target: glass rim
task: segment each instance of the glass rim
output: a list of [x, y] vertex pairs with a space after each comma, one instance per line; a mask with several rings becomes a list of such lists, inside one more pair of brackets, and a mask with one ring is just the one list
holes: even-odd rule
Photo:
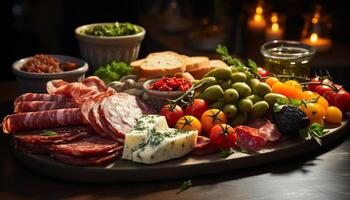
[[[266, 58], [270, 58], [278, 60], [296, 60], [301, 59], [310, 58], [314, 55], [316, 51], [314, 47], [298, 41], [286, 40], [274, 40], [265, 43], [260, 47], [260, 51], [262, 55]], [[307, 50], [307, 52], [295, 54], [294, 55], [293, 57], [285, 57], [273, 55], [267, 50], [272, 48], [268, 48], [269, 46], [274, 45], [273, 49], [274, 48], [278, 47], [278, 44], [281, 44], [281, 47], [286, 46], [297, 46]]]

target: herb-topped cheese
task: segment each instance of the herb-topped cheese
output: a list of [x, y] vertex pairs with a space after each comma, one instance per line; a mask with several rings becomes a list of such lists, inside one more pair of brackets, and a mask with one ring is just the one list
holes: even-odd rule
[[169, 128], [164, 130], [155, 132], [151, 134], [148, 141], [139, 145], [137, 150], [133, 151], [132, 159], [133, 161], [142, 163], [151, 164], [156, 163], [175, 158], [181, 157], [185, 155], [194, 149], [196, 144], [198, 133], [197, 131], [188, 131]]
[[137, 149], [140, 144], [148, 142], [151, 133], [156, 132], [167, 129], [168, 127], [166, 120], [164, 116], [154, 115], [143, 115], [137, 122], [133, 127], [125, 136], [125, 140], [122, 158], [125, 159], [132, 160], [132, 153]]

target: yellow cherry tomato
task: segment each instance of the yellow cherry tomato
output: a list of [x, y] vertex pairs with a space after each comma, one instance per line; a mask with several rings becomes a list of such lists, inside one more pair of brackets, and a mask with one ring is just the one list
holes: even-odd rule
[[302, 98], [302, 90], [285, 84], [281, 82], [278, 82], [273, 85], [272, 90], [273, 93], [276, 93], [284, 95], [289, 98], [300, 99]]
[[272, 87], [275, 83], [279, 82], [279, 79], [275, 77], [270, 77], [266, 79], [265, 82], [266, 83], [272, 88]]
[[302, 94], [302, 99], [305, 100], [313, 100], [311, 99], [317, 98], [317, 96], [314, 92], [310, 91], [303, 91]]
[[316, 103], [307, 103], [306, 105], [302, 105], [298, 107], [306, 114], [306, 115], [310, 120], [311, 121], [321, 119], [325, 116], [325, 110], [320, 104]]
[[300, 90], [302, 90], [302, 87], [301, 86], [297, 81], [293, 80], [289, 80], [283, 83], [286, 84], [284, 85], [290, 86], [294, 88], [296, 88]]
[[197, 130], [199, 135], [200, 133], [201, 135], [202, 127], [200, 121], [195, 117], [190, 115], [186, 115], [182, 117], [176, 122], [175, 128], [185, 130]]
[[324, 106], [322, 107], [326, 110], [325, 111], [328, 109], [329, 105], [328, 101], [322, 96], [319, 96], [318, 99], [317, 103], [318, 103], [322, 106]]
[[342, 113], [339, 108], [338, 108], [334, 106], [329, 106], [327, 110], [326, 109], [325, 119], [327, 122], [332, 123], [340, 123], [342, 120]]
[[204, 131], [208, 134], [209, 134], [213, 126], [217, 125], [218, 124], [225, 124], [227, 123], [227, 119], [225, 115], [221, 110], [215, 109], [209, 109], [202, 114], [201, 119], [201, 124]]

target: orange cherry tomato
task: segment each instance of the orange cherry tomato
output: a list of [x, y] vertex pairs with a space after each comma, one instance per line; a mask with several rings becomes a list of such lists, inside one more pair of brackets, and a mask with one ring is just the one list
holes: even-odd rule
[[314, 92], [310, 91], [303, 91], [302, 94], [302, 99], [305, 100], [313, 100], [311, 99], [317, 98], [317, 96]]
[[284, 95], [289, 98], [300, 99], [302, 98], [302, 91], [300, 89], [292, 87], [293, 86], [285, 85], [284, 83], [278, 82], [273, 85], [272, 90], [273, 93], [276, 93]]
[[199, 135], [201, 134], [202, 128], [200, 121], [195, 117], [190, 115], [186, 115], [182, 117], [176, 122], [175, 128], [185, 130], [197, 130]]
[[327, 100], [322, 96], [319, 96], [318, 99], [317, 103], [318, 103], [322, 106], [323, 106], [324, 109], [327, 110], [329, 106], [329, 104]]
[[342, 113], [340, 109], [334, 106], [330, 106], [326, 111], [325, 118], [326, 121], [330, 123], [340, 123], [342, 120]]
[[321, 119], [325, 116], [326, 112], [324, 108], [320, 104], [316, 103], [307, 103], [306, 105], [302, 105], [298, 107], [307, 115], [307, 116], [310, 120], [311, 121]]
[[209, 134], [213, 126], [217, 125], [218, 124], [225, 124], [227, 123], [227, 119], [225, 115], [221, 110], [215, 109], [209, 109], [203, 113], [201, 117], [201, 121], [202, 129], [208, 134]]
[[294, 88], [296, 88], [300, 90], [302, 90], [302, 87], [301, 86], [297, 81], [293, 80], [289, 80], [283, 83], [286, 84], [284, 85], [290, 86]]
[[266, 83], [272, 88], [272, 87], [275, 83], [280, 82], [278, 78], [274, 77], [270, 77], [266, 79], [265, 82]]

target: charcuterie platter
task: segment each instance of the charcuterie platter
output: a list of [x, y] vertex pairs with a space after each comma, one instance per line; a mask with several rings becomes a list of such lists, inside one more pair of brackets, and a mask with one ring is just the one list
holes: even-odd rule
[[[221, 60], [212, 60], [204, 56], [189, 56], [170, 51], [151, 53], [145, 58], [126, 63], [114, 60], [97, 68], [93, 75], [73, 81], [54, 78], [44, 82], [44, 89], [39, 92], [32, 91], [19, 95], [14, 102], [14, 113], [6, 116], [2, 123], [3, 132], [12, 136], [14, 153], [19, 160], [28, 167], [45, 175], [68, 180], [84, 182], [125, 182], [155, 180], [199, 175], [250, 167], [299, 155], [320, 148], [346, 134], [343, 130], [347, 124], [345, 116], [350, 109], [350, 94], [332, 80], [329, 74], [312, 78], [308, 77], [305, 69], [292, 71], [288, 74], [280, 74], [258, 67], [256, 63], [249, 59], [247, 64], [229, 54], [226, 47], [218, 46], [217, 51], [221, 56]], [[52, 56], [40, 55], [29, 59], [24, 65], [16, 68], [31, 73], [55, 73], [69, 67], [80, 68], [72, 63], [62, 64]]]
[[[148, 181], [159, 180], [174, 178], [188, 177], [200, 175], [217, 173], [251, 167], [289, 158], [295, 156], [306, 154], [313, 151], [323, 148], [313, 141], [305, 141], [301, 139], [297, 139], [293, 141], [286, 140], [269, 149], [267, 149], [260, 153], [252, 155], [239, 152], [233, 154], [228, 157], [223, 159], [219, 153], [203, 156], [195, 156], [191, 155], [178, 159], [154, 165], [147, 166], [129, 161], [120, 160], [105, 167], [78, 167], [67, 165], [57, 162], [47, 156], [28, 154], [14, 148], [14, 154], [22, 164], [35, 171], [41, 174], [59, 179], [80, 182], [108, 183]], [[348, 123], [343, 121], [342, 125], [331, 129], [329, 133], [323, 139], [323, 144], [329, 144], [338, 140], [348, 134], [344, 130]]]

